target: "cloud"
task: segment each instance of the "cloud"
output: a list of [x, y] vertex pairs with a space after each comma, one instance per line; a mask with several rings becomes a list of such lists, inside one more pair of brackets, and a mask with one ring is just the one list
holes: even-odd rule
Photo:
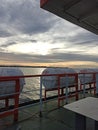
[[59, 62], [72, 61], [89, 61], [98, 62], [98, 57], [93, 55], [88, 55], [78, 54], [80, 53], [75, 54], [74, 52], [70, 53], [56, 53], [49, 55], [43, 58], [45, 59], [43, 60], [47, 59], [47, 62]]
[[[1, 34], [0, 37], [5, 36], [2, 34], [9, 35], [15, 35], [20, 33], [21, 34], [25, 34], [23, 33], [30, 35], [39, 33], [43, 33], [49, 30], [53, 25], [56, 22], [54, 17], [48, 13], [46, 13], [40, 9], [40, 7], [37, 0], [37, 3], [36, 0], [19, 0], [13, 1], [15, 0], [4, 0], [6, 1], [1, 0], [0, 3], [0, 27], [1, 29], [3, 25], [4, 31], [3, 29], [3, 34], [0, 33]], [[51, 23], [50, 21], [51, 18]]]
[[75, 54], [74, 52], [70, 54], [68, 53], [59, 53], [44, 55], [32, 55], [24, 54], [20, 54], [6, 53], [0, 52], [0, 56], [1, 56], [0, 60], [6, 61], [10, 62], [9, 63], [13, 61], [14, 62], [21, 63], [21, 62], [25, 63], [29, 62], [27, 63], [54, 63], [61, 62], [65, 62], [74, 61], [72, 62], [79, 61], [87, 61], [98, 62], [98, 56], [94, 55], [89, 55], [85, 54], [87, 55], [79, 54]]
[[[48, 12], [40, 8], [40, 0], [0, 0], [0, 60], [11, 62], [11, 61], [15, 62], [34, 63], [34, 62], [43, 63], [57, 62], [72, 61], [91, 61], [98, 62], [97, 54], [98, 44], [97, 46], [98, 36], [95, 35], [91, 33], [60, 18], [51, 13]], [[48, 49], [47, 51], [46, 49], [46, 44]], [[42, 48], [42, 51], [39, 49]], [[29, 51], [30, 48], [30, 53]], [[41, 54], [43, 53], [44, 55]]]
[[37, 43], [37, 40], [29, 40], [33, 43]]
[[7, 48], [5, 47], [11, 46], [17, 44], [16, 42], [10, 42], [6, 44], [2, 44], [1, 47]]
[[0, 37], [10, 37], [12, 34], [6, 30], [3, 30], [1, 27], [0, 32]]
[[78, 33], [74, 36], [71, 36], [67, 37], [67, 41], [71, 42], [72, 43], [78, 45], [82, 45], [80, 46], [84, 45], [86, 46], [87, 45], [91, 45], [94, 44], [95, 46], [98, 40], [98, 36], [89, 32], [83, 31]]

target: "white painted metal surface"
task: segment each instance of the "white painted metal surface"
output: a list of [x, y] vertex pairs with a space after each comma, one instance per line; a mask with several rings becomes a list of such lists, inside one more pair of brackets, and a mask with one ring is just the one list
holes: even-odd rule
[[[2, 96], [6, 94], [16, 93], [15, 92], [15, 81], [2, 81], [4, 82], [0, 82], [0, 96]], [[0, 76], [23, 76], [23, 72], [18, 68], [6, 67], [1, 67], [0, 70]], [[22, 77], [22, 79], [20, 79], [20, 90], [21, 92], [25, 83], [25, 81]]]
[[[46, 89], [57, 88], [58, 86], [58, 77], [56, 76], [43, 76], [42, 79], [42, 83]], [[46, 68], [42, 73], [42, 75], [55, 74], [61, 74], [72, 73], [76, 73], [74, 69], [70, 68]], [[64, 76], [66, 77], [61, 77], [60, 80], [60, 87], [65, 87], [66, 86], [66, 82], [68, 82], [68, 87], [70, 85], [74, 85], [75, 83], [75, 78], [73, 77], [68, 77]]]
[[87, 98], [82, 99], [78, 101], [74, 102], [64, 106], [64, 108], [65, 108], [74, 112], [82, 115], [88, 117], [97, 121], [98, 121], [98, 98], [91, 97], [87, 97]]

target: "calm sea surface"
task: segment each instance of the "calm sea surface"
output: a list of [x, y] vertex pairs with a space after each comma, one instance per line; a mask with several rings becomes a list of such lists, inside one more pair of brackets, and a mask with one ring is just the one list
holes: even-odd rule
[[[32, 99], [30, 100], [34, 99], [32, 100], [38, 99], [39, 99], [40, 90], [39, 92], [40, 86], [40, 78], [38, 77], [34, 77], [32, 78], [25, 78], [26, 85], [25, 83], [23, 90], [23, 91], [21, 95], [21, 98], [27, 100]], [[21, 69], [25, 76], [26, 75], [40, 75], [45, 68], [31, 68], [21, 67], [18, 69]]]

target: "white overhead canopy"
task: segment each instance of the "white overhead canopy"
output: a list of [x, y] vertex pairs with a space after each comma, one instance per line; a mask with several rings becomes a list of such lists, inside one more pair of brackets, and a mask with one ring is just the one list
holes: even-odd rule
[[96, 34], [98, 34], [98, 0], [41, 0], [41, 8], [42, 8], [51, 12], [59, 16], [60, 17], [65, 19], [69, 21], [86, 29]]

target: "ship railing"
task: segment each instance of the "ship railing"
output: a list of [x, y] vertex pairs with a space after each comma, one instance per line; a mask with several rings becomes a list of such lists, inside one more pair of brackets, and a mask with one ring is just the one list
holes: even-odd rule
[[86, 90], [90, 90], [90, 94], [93, 89], [94, 93], [95, 96], [96, 92], [96, 86], [98, 86], [98, 72], [80, 72], [82, 73], [78, 73], [78, 76], [80, 83], [79, 87], [80, 85], [80, 89], [83, 93], [84, 98], [85, 97], [86, 91]]
[[[14, 116], [14, 121], [17, 121], [18, 119], [18, 110], [22, 108], [23, 107], [19, 107], [19, 103], [20, 87], [20, 79], [23, 78], [27, 79], [28, 78], [32, 78], [30, 79], [37, 77], [41, 78], [40, 79], [40, 85], [39, 92], [40, 90], [40, 95], [39, 99], [40, 107], [39, 112], [40, 110], [40, 116], [42, 111], [43, 97], [43, 87], [42, 80], [43, 76], [56, 76], [57, 78], [58, 86], [56, 90], [58, 91], [58, 97], [57, 95], [58, 102], [58, 106], [60, 106], [60, 101], [66, 99], [66, 103], [68, 103], [68, 99], [69, 97], [73, 97], [74, 96], [76, 99], [77, 101], [79, 98], [79, 92], [83, 92], [84, 96], [85, 94], [87, 85], [89, 85], [89, 89], [92, 89], [91, 84], [93, 84], [94, 95], [95, 93], [96, 95], [96, 86], [98, 86], [97, 84], [98, 80], [98, 73], [94, 73], [96, 72], [92, 73], [74, 73], [68, 74], [70, 73], [62, 74], [53, 74], [37, 75], [32, 75], [16, 76], [0, 76], [0, 82], [15, 81], [15, 93], [13, 93], [5, 95], [0, 95], [0, 99], [3, 100], [5, 100], [5, 110], [0, 112], [0, 118], [13, 114]], [[79, 76], [83, 75], [81, 76], [83, 76], [83, 81], [85, 81], [86, 77], [86, 75], [92, 75], [93, 79], [92, 81], [87, 83], [85, 82], [81, 82], [81, 79], [80, 81]], [[62, 77], [66, 77], [65, 88], [65, 94], [64, 91], [60, 86], [61, 79]], [[9, 105], [9, 100], [10, 98], [14, 99], [14, 105], [13, 109], [8, 109]], [[68, 77], [74, 77], [75, 81], [74, 85], [70, 86], [67, 84], [69, 84]], [[70, 92], [69, 91], [71, 87], [74, 88], [73, 94], [74, 95], [69, 95]], [[60, 92], [61, 89], [61, 94]], [[52, 92], [52, 89], [51, 90]]]

